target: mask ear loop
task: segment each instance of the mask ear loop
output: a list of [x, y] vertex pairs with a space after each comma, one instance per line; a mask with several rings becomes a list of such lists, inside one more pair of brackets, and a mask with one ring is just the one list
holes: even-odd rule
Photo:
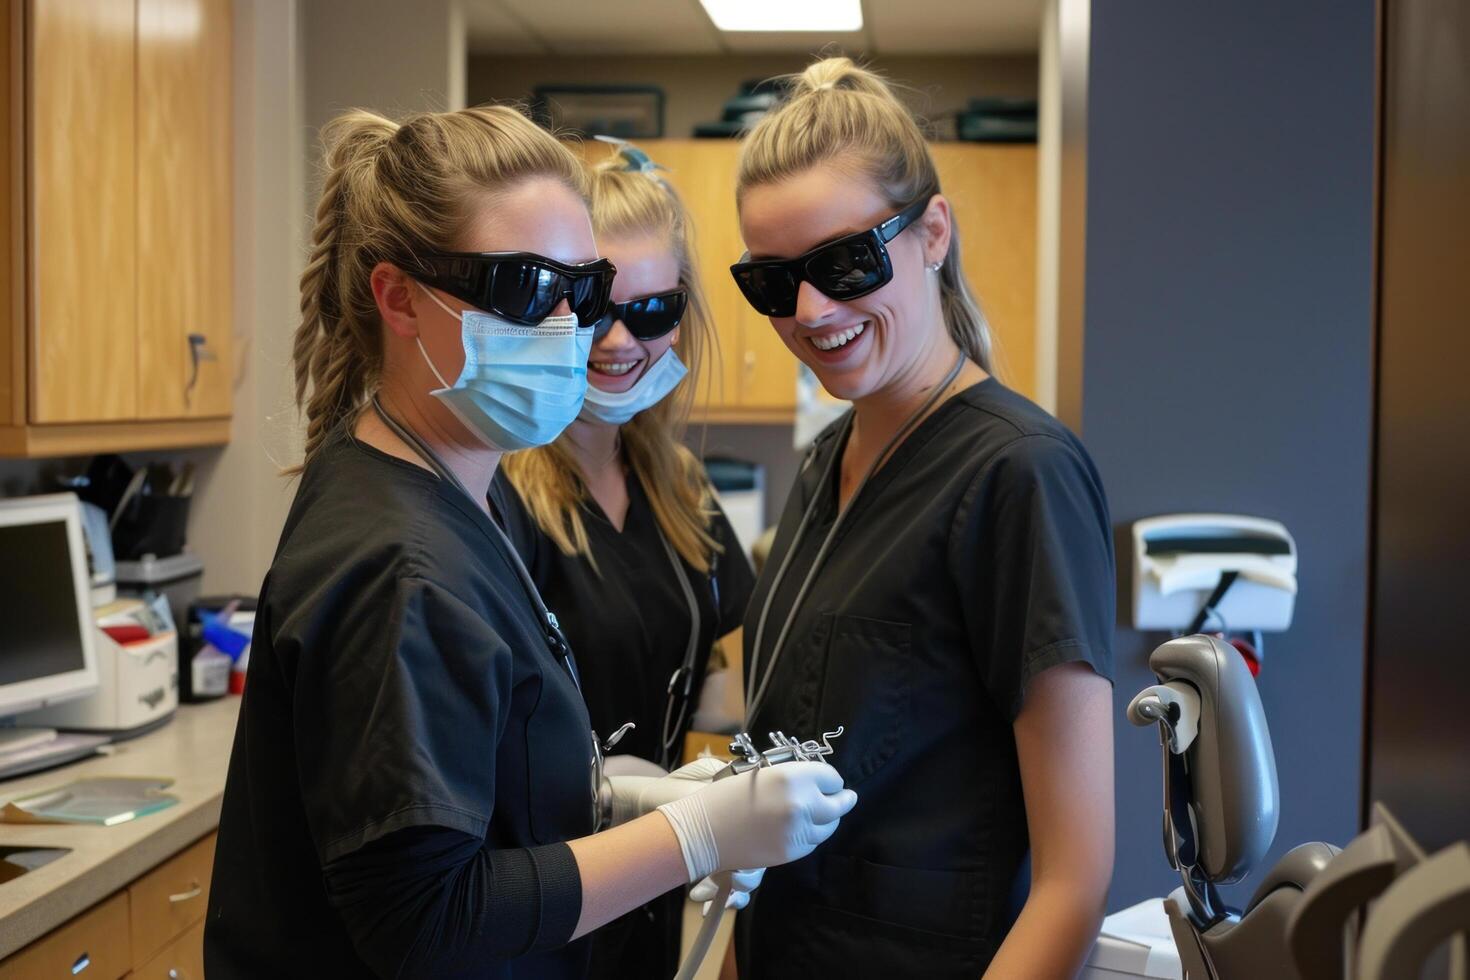
[[[434, 364], [422, 342], [421, 335], [415, 335], [415, 340], [422, 357], [439, 383], [442, 389], [448, 389], [452, 387], [445, 379]], [[456, 313], [451, 309], [431, 291], [426, 287], [420, 284], [425, 294], [436, 304], [447, 313], [462, 323], [462, 315]]]

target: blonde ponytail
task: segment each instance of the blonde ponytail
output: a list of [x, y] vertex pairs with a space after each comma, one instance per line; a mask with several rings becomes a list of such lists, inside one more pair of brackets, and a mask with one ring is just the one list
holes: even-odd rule
[[[640, 151], [628, 145], [589, 168], [589, 198], [594, 231], [598, 239], [649, 235], [665, 240], [678, 261], [680, 285], [689, 297], [674, 350], [689, 369], [686, 379], [667, 397], [621, 426], [622, 443], [629, 465], [645, 490], [656, 520], [672, 547], [692, 568], [706, 574], [719, 547], [708, 531], [713, 503], [700, 461], [681, 443], [698, 380], [716, 343], [708, 306], [698, 275], [691, 220], [677, 193]], [[509, 455], [501, 462], [505, 472], [540, 528], [563, 553], [593, 559], [582, 510], [590, 495], [562, 436], [554, 444]]]
[[[937, 170], [919, 125], [886, 80], [843, 56], [821, 59], [788, 80], [788, 96], [782, 106], [761, 120], [747, 136], [741, 150], [737, 180], [737, 202], [750, 187], [788, 179], [821, 164], [837, 161], [855, 167], [878, 187], [895, 210], [941, 191]], [[974, 292], [963, 275], [957, 219], [952, 213], [950, 245], [939, 274], [940, 303], [947, 330], [958, 347], [988, 373], [994, 373], [991, 332]]]
[[421, 253], [454, 249], [476, 202], [520, 180], [538, 176], [552, 177], [585, 195], [585, 178], [575, 157], [546, 132], [511, 108], [489, 106], [449, 113], [421, 113], [397, 123], [371, 112], [356, 109], [332, 120], [322, 131], [324, 182], [316, 213], [308, 262], [300, 280], [301, 321], [295, 333], [293, 356], [296, 401], [306, 420], [304, 467], [333, 433], [353, 423], [380, 382], [383, 355], [381, 329], [371, 285], [371, 270], [383, 260], [411, 268]]

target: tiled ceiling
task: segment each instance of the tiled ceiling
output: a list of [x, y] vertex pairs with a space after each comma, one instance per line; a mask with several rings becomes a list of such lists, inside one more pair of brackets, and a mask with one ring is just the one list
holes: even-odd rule
[[864, 29], [854, 33], [727, 33], [716, 30], [698, 0], [463, 0], [471, 50], [480, 53], [568, 55], [711, 54], [810, 51], [832, 42], [845, 50], [871, 54], [978, 53], [990, 54], [1036, 52], [1043, 0], [862, 0]]

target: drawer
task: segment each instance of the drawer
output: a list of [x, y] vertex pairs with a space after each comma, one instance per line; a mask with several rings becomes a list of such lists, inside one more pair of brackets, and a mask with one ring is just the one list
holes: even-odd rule
[[199, 920], [145, 964], [136, 968], [130, 976], [130, 980], [204, 980], [203, 951], [204, 920]]
[[119, 892], [0, 962], [0, 980], [43, 980], [79, 977], [83, 980], [115, 980], [128, 972], [132, 964], [128, 924], [129, 912], [127, 895]]
[[135, 881], [127, 889], [130, 907], [132, 960], [134, 964], [147, 962], [192, 925], [203, 920], [207, 907], [209, 883], [213, 863], [216, 835], [210, 834]]

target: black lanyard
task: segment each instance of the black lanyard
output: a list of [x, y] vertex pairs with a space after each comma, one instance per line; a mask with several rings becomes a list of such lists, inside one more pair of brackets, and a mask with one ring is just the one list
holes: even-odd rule
[[[581, 686], [570, 646], [560, 628], [557, 618], [546, 606], [529, 572], [504, 531], [496, 521], [490, 520], [498, 543], [514, 568], [525, 593], [537, 612], [547, 644], [568, 672], [580, 694]], [[459, 489], [475, 507], [481, 506], [460, 480], [419, 436], [389, 416], [374, 396], [371, 404], [379, 417], [390, 430], [419, 454], [427, 465], [442, 479]]]
[[773, 578], [759, 614], [751, 648], [750, 676], [747, 684], [746, 727], [750, 726], [762, 701], [793, 623], [821, 566], [829, 555], [838, 532], [853, 509], [858, 498], [879, 466], [902, 439], [912, 431], [960, 373], [966, 359], [962, 351], [947, 375], [928, 397], [894, 434], [869, 466], [856, 487], [845, 509], [841, 510], [821, 544], [772, 645], [764, 672], [758, 676], [756, 670], [768, 616], [778, 590], [818, 504], [826, 494], [840, 450], [852, 428], [853, 412], [847, 412], [837, 446], [829, 460], [785, 554]]
[[672, 769], [677, 759], [677, 743], [692, 700], [692, 688], [701, 628], [701, 616], [697, 599], [680, 557], [665, 536], [654, 514], [655, 530], [673, 568], [688, 607], [690, 618], [690, 629], [683, 663], [671, 676], [668, 687], [666, 709], [660, 736], [657, 762], [666, 769]]

